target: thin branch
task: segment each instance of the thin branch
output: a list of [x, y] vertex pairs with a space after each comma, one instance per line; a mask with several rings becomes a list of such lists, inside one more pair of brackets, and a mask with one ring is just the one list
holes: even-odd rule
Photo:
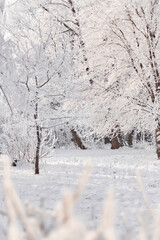
[[0, 88], [6, 100], [8, 106], [10, 110], [12, 115], [13, 115], [13, 111], [7, 96], [1, 85], [0, 84]]

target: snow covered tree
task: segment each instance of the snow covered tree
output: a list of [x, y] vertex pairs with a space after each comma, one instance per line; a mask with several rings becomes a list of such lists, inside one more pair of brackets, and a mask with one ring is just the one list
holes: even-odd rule
[[[160, 48], [159, 35], [160, 37], [159, 12], [160, 8], [159, 1], [155, 0], [151, 1], [132, 1], [124, 3], [124, 14], [115, 18], [114, 17], [110, 23], [111, 32], [110, 30], [109, 44], [113, 46], [112, 56], [116, 59], [117, 65], [115, 69], [119, 74], [115, 74], [116, 79], [120, 78], [120, 90], [122, 87], [122, 83], [126, 84], [128, 88], [122, 96], [128, 100], [126, 100], [130, 105], [130, 111], [126, 118], [131, 114], [134, 117], [131, 113], [136, 109], [135, 113], [141, 113], [141, 121], [144, 121], [144, 129], [148, 124], [147, 128], [154, 126], [155, 130], [156, 145], [157, 157], [160, 158], [160, 143], [159, 139], [160, 133], [160, 117], [159, 113], [160, 103], [160, 77], [159, 68], [160, 64], [158, 55]], [[130, 122], [126, 120], [126, 125]]]
[[17, 88], [17, 77], [15, 64], [12, 50], [14, 49], [14, 45], [12, 41], [8, 39], [6, 39], [6, 27], [5, 29], [6, 23], [6, 16], [5, 1], [1, 1], [0, 4], [0, 100], [1, 118], [0, 123], [1, 127], [0, 140], [0, 151], [4, 153], [9, 153], [8, 148], [10, 148], [11, 144], [11, 142], [8, 138], [9, 134], [11, 134], [11, 129], [9, 126], [11, 121], [13, 123], [14, 114], [15, 110], [15, 106], [18, 104], [20, 95], [20, 90], [18, 86]]
[[[92, 14], [90, 18], [85, 19], [86, 25], [90, 31], [85, 37], [87, 51], [90, 68], [94, 75], [92, 88], [86, 90], [86, 96], [88, 96], [88, 102], [84, 97], [82, 113], [85, 108], [90, 110], [88, 125], [93, 128], [93, 132], [95, 132], [102, 136], [108, 133], [114, 136], [117, 130], [117, 126], [125, 133], [131, 132], [135, 129], [156, 132], [157, 155], [160, 159], [159, 138], [159, 59], [158, 54], [160, 46], [159, 41], [160, 28], [159, 23], [159, 1], [123, 1], [123, 4], [116, 1], [102, 1], [92, 6]], [[99, 21], [96, 24], [95, 18]], [[93, 37], [91, 42], [91, 32]], [[85, 9], [84, 17], [87, 12]]]
[[[18, 84], [23, 90], [23, 102], [21, 106], [21, 112], [22, 120], [26, 123], [28, 127], [26, 131], [32, 132], [33, 144], [35, 147], [34, 151], [35, 169], [35, 173], [39, 175], [39, 160], [42, 154], [43, 147], [47, 145], [49, 141], [48, 136], [48, 132], [52, 132], [52, 139], [54, 140], [53, 132], [52, 130], [56, 124], [60, 124], [61, 120], [66, 118], [61, 111], [57, 111], [60, 107], [65, 97], [66, 85], [70, 70], [70, 57], [68, 49], [70, 42], [64, 39], [63, 30], [57, 19], [52, 16], [39, 5], [39, 3], [32, 3], [29, 1], [22, 2], [17, 6], [21, 11], [10, 20], [7, 28], [13, 30], [8, 33], [15, 45], [14, 54], [16, 66], [18, 74]], [[52, 149], [54, 146], [54, 141], [51, 145]]]
[[[70, 58], [70, 68], [71, 70], [69, 78], [71, 78], [67, 88], [67, 93], [66, 98], [73, 99], [77, 96], [72, 92], [77, 92], [77, 89], [81, 89], [86, 84], [92, 83], [92, 80], [90, 76], [90, 72], [85, 46], [83, 39], [83, 35], [82, 30], [79, 13], [81, 9], [85, 3], [83, 1], [82, 7], [80, 3], [76, 1], [70, 0], [65, 1], [67, 2], [61, 1], [52, 2], [50, 1], [45, 1], [41, 6], [42, 10], [51, 15], [53, 21], [57, 20], [58, 23], [63, 32], [65, 39], [67, 39], [70, 44], [70, 48], [69, 52]], [[74, 121], [70, 121], [69, 125], [71, 130], [72, 138], [76, 145], [78, 145], [81, 149], [85, 149], [85, 147], [77, 133]], [[57, 15], [55, 17], [55, 9], [60, 11], [57, 11]]]

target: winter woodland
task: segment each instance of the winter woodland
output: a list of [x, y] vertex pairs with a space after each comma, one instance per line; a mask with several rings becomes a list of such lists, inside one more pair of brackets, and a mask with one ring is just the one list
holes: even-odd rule
[[[3, 190], [0, 182], [0, 238], [11, 240], [77, 240], [115, 240], [117, 233], [113, 217], [115, 210], [113, 190], [109, 191], [108, 199], [103, 212], [100, 227], [96, 230], [92, 227], [88, 230], [83, 222], [78, 222], [73, 217], [73, 209], [85, 186], [91, 170], [89, 166], [81, 178], [76, 190], [73, 186], [75, 181], [82, 171], [82, 166], [86, 165], [85, 157], [90, 158], [96, 167], [82, 205], [81, 210], [85, 205], [88, 199], [95, 205], [101, 205], [104, 197], [100, 197], [105, 187], [110, 185], [121, 192], [114, 196], [120, 201], [120, 207], [127, 211], [127, 218], [122, 218], [128, 233], [120, 239], [159, 240], [160, 214], [156, 215], [155, 206], [159, 201], [159, 192], [160, 180], [159, 176], [160, 142], [160, 0], [155, 0], [0, 0], [0, 150], [0, 181], [3, 176], [4, 186]], [[131, 222], [128, 206], [134, 205], [141, 209], [141, 198], [134, 180], [137, 179], [149, 217], [144, 219], [136, 215], [141, 229], [134, 234], [128, 227], [127, 222]], [[59, 188], [65, 184], [73, 190], [65, 195], [58, 210], [53, 211], [47, 207], [55, 203], [55, 199], [59, 201]], [[42, 191], [47, 195], [48, 204], [45, 210], [38, 206], [37, 198]], [[35, 203], [36, 207], [24, 206], [20, 194], [25, 188], [27, 199], [31, 202]], [[18, 195], [11, 180], [9, 166], [7, 158], [11, 160], [13, 182], [17, 183]], [[93, 222], [94, 212], [97, 219], [96, 210], [88, 205], [86, 212], [90, 210]], [[49, 226], [45, 219], [46, 214], [49, 219], [54, 219]], [[137, 166], [143, 170], [142, 175], [138, 172], [134, 174]], [[124, 198], [129, 193], [133, 194], [131, 199]], [[147, 195], [143, 186], [142, 179], [146, 187]], [[147, 148], [140, 150], [140, 145]], [[50, 195], [51, 188], [54, 198]], [[18, 168], [18, 163], [23, 169]], [[6, 220], [1, 220], [2, 215]]]
[[0, 88], [1, 127], [0, 140], [1, 152], [10, 155], [14, 159], [35, 162], [35, 173], [39, 174], [39, 160], [45, 156], [54, 148], [77, 146], [83, 149], [96, 145], [110, 142], [113, 149], [126, 145], [131, 146], [138, 141], [144, 140], [155, 146], [158, 158], [160, 158], [160, 126], [159, 117], [160, 91], [159, 54], [160, 44], [159, 40], [160, 36], [160, 6], [158, 0], [130, 1], [111, 1], [103, 0], [95, 1], [65, 0], [49, 1], [45, 0], [33, 1], [22, 1], [1, 1], [0, 60], [0, 73], [1, 77]]

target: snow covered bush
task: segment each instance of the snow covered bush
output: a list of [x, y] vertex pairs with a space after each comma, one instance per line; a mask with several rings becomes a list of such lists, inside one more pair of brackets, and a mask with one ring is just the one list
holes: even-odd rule
[[[24, 118], [14, 118], [14, 120], [13, 117], [7, 119], [7, 123], [3, 123], [1, 126], [3, 131], [0, 135], [1, 151], [4, 154], [8, 154], [11, 158], [12, 160], [16, 159], [21, 161], [25, 161], [34, 163], [35, 159], [36, 145], [36, 137], [35, 128], [33, 127], [31, 122]], [[41, 138], [40, 157], [40, 159], [50, 153], [53, 149], [55, 145], [56, 140], [54, 132], [50, 129], [43, 129], [40, 136]]]

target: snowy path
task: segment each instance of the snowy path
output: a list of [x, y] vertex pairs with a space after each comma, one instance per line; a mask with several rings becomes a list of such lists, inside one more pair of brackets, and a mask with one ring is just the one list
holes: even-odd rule
[[[23, 202], [29, 202], [36, 206], [40, 205], [40, 200], [44, 197], [44, 207], [48, 209], [54, 209], [57, 203], [62, 197], [64, 190], [69, 189], [75, 189], [77, 185], [80, 176], [87, 162], [92, 162], [94, 166], [93, 170], [84, 192], [77, 205], [75, 211], [75, 215], [84, 220], [89, 227], [93, 227], [98, 225], [101, 214], [103, 203], [106, 198], [107, 193], [110, 188], [114, 188], [115, 192], [115, 199], [117, 208], [116, 221], [115, 220], [116, 227], [122, 231], [124, 227], [122, 221], [121, 215], [123, 212], [126, 216], [127, 221], [132, 228], [136, 226], [136, 220], [133, 211], [142, 208], [146, 208], [137, 182], [135, 170], [139, 169], [141, 174], [144, 187], [152, 208], [156, 210], [160, 201], [160, 161], [156, 161], [156, 156], [153, 150], [143, 150], [123, 148], [119, 150], [87, 150], [83, 151], [77, 150], [57, 150], [54, 152], [52, 157], [46, 159], [41, 165], [41, 172], [39, 176], [33, 174], [33, 165], [25, 167], [23, 164], [15, 168], [12, 167], [12, 178], [19, 195]], [[2, 185], [2, 175], [3, 173], [1, 163], [0, 165], [0, 209], [4, 209], [4, 197]], [[5, 227], [6, 221], [5, 217], [0, 216], [0, 232], [3, 226]]]

